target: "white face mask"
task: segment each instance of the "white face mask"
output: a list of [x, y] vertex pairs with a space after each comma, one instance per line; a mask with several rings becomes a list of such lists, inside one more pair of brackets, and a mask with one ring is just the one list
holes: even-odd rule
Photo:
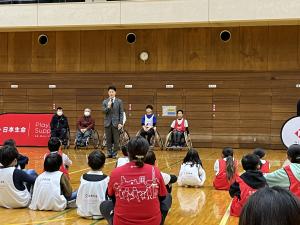
[[58, 111], [57, 114], [58, 116], [62, 116], [63, 114], [63, 112], [62, 111]]
[[90, 116], [90, 112], [89, 111], [85, 111], [84, 114], [86, 117]]

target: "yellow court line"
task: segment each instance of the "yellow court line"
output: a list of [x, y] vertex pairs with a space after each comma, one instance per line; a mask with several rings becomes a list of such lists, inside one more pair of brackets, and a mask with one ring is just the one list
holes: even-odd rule
[[78, 220], [78, 217], [71, 217], [67, 218], [63, 218], [50, 220], [36, 221], [29, 222], [25, 223], [19, 223], [11, 224], [11, 223], [7, 225], [25, 225], [36, 224], [43, 223], [56, 222], [68, 220], [75, 219], [77, 218]]
[[[70, 175], [73, 174], [84, 171], [90, 169], [90, 167], [89, 167], [79, 170], [74, 171], [69, 173]], [[116, 160], [111, 162], [105, 163], [105, 165], [111, 164], [116, 162]]]
[[230, 216], [230, 213], [231, 201], [226, 211], [221, 220], [219, 225], [226, 225], [228, 220]]

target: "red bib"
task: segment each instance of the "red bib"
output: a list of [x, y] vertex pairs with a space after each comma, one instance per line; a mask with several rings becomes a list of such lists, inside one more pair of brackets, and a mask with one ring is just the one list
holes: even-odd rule
[[267, 161], [266, 160], [265, 164], [262, 164], [260, 169], [262, 173], [269, 173], [269, 167], [270, 163]]
[[287, 174], [289, 178], [290, 183], [290, 187], [289, 190], [298, 197], [300, 198], [300, 182], [295, 176], [292, 171], [290, 167], [290, 165], [289, 165], [285, 167], [284, 168], [284, 169]]
[[236, 182], [240, 183], [239, 184], [240, 189], [241, 193], [240, 195], [241, 199], [239, 200], [237, 196], [234, 197], [231, 204], [230, 213], [231, 216], [239, 217], [242, 209], [244, 205], [252, 194], [256, 192], [256, 189], [254, 189], [249, 186], [239, 177], [237, 177]]
[[234, 183], [235, 180], [238, 175], [237, 170], [237, 162], [235, 159], [234, 162], [236, 174], [233, 177], [231, 181], [229, 181], [227, 180], [226, 167], [226, 161], [223, 159], [219, 159], [219, 172], [215, 177], [214, 181], [213, 182], [213, 186], [218, 190], [229, 190], [231, 184]]
[[175, 125], [174, 129], [177, 131], [181, 132], [185, 132], [186, 130], [185, 125], [185, 121], [183, 118], [181, 124], [179, 125], [177, 118], [175, 121]]

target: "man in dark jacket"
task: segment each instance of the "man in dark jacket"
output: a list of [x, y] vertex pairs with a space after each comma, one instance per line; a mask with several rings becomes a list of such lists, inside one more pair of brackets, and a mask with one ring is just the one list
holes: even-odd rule
[[63, 114], [63, 109], [62, 107], [58, 107], [56, 112], [52, 118], [50, 125], [51, 129], [51, 137], [58, 137], [62, 142], [66, 141], [66, 135], [69, 128], [67, 117]]

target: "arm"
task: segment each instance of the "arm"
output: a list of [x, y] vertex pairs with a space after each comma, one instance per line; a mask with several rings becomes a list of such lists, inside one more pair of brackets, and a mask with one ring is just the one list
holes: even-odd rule
[[72, 165], [72, 162], [67, 155], [63, 153], [63, 159], [64, 165], [68, 167]]
[[201, 181], [200, 186], [204, 186], [203, 185], [206, 179], [206, 173], [204, 169], [200, 166], [199, 169], [199, 176]]
[[108, 114], [111, 110], [112, 109], [108, 107], [108, 104], [106, 100], [104, 100], [102, 104], [102, 109], [103, 113]]
[[186, 120], [184, 120], [184, 124], [187, 134], [189, 134], [189, 132], [188, 121]]
[[64, 125], [63, 127], [67, 129], [69, 129], [69, 126], [67, 117], [65, 115], [64, 120], [65, 118], [64, 122], [65, 120]]
[[25, 190], [24, 182], [28, 184], [28, 186], [32, 186], [35, 182], [36, 178], [35, 176], [32, 176], [28, 174], [22, 170], [18, 169], [15, 169], [13, 175], [13, 180], [14, 186], [15, 186], [17, 190], [21, 191]]
[[77, 123], [77, 127], [79, 130], [82, 129], [81, 124], [81, 118], [78, 118]]
[[63, 174], [61, 177], [60, 184], [62, 193], [66, 199], [70, 198], [72, 194], [72, 187], [70, 183], [70, 182], [67, 177]]
[[230, 186], [229, 193], [232, 198], [234, 198], [236, 195], [240, 200], [240, 195], [241, 193], [239, 185], [239, 183], [235, 182]]
[[119, 112], [119, 124], [122, 125], [123, 125], [124, 113], [123, 103], [122, 100], [119, 99], [119, 105], [120, 103]]
[[54, 115], [51, 120], [50, 125], [51, 130], [54, 130]]
[[95, 121], [92, 117], [91, 120], [90, 125], [86, 128], [87, 130], [94, 129], [95, 125]]
[[290, 183], [289, 179], [284, 169], [282, 168], [270, 173], [264, 175], [266, 179], [267, 183], [269, 186], [270, 187], [279, 186], [286, 189], [289, 189]]
[[216, 160], [214, 166], [215, 175], [218, 175], [219, 173], [219, 160]]

